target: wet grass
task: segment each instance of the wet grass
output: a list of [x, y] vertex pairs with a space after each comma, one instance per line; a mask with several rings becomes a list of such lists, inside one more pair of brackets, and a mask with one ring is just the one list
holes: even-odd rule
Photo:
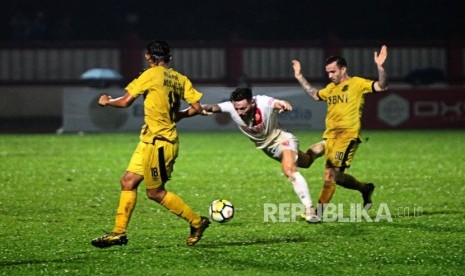
[[[143, 187], [139, 191], [139, 200], [128, 231], [129, 245], [101, 250], [90, 246], [90, 240], [112, 229], [119, 193], [119, 180], [137, 143], [138, 134], [34, 135], [0, 135], [0, 274], [7, 275], [200, 275], [226, 272], [232, 275], [262, 275], [357, 274], [362, 275], [461, 274], [464, 266], [465, 230], [464, 180], [465, 176], [465, 131], [364, 131], [364, 138], [349, 173], [361, 180], [375, 183], [374, 205], [368, 214], [370, 219], [355, 220], [350, 207], [360, 203], [360, 194], [338, 187], [332, 201], [338, 209], [334, 214], [336, 220], [313, 226], [293, 218], [286, 207], [299, 202], [277, 163], [270, 159], [238, 132], [208, 133], [182, 133], [180, 153], [168, 189], [178, 194], [197, 212], [207, 216], [209, 203], [216, 198], [227, 198], [236, 205], [236, 217], [226, 224], [214, 223], [206, 232], [201, 242], [192, 248], [184, 244], [189, 229], [186, 223], [145, 197]], [[324, 161], [319, 158], [310, 169], [302, 170], [311, 187], [312, 197], [316, 202], [322, 183]], [[303, 149], [320, 139], [320, 132], [297, 132]], [[274, 223], [265, 212], [265, 203], [284, 207]]]

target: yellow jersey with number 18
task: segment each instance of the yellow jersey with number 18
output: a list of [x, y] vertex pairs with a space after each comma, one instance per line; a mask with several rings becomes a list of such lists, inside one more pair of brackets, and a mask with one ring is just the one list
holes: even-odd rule
[[143, 94], [144, 98], [144, 124], [141, 131], [140, 140], [146, 143], [153, 143], [155, 138], [166, 140], [173, 142], [177, 142], [178, 136], [176, 128], [175, 119], [176, 112], [181, 108], [181, 99], [189, 104], [197, 102], [201, 99], [202, 94], [193, 88], [191, 81], [185, 76], [172, 69], [161, 66], [156, 66], [146, 70], [136, 79], [129, 83], [125, 90], [132, 96], [136, 98]]
[[374, 92], [374, 88], [373, 87], [374, 81], [358, 77], [351, 77], [347, 80], [338, 84], [330, 83], [324, 88], [318, 91], [318, 98], [327, 102], [326, 128], [322, 138], [359, 138], [361, 130], [361, 120], [364, 102], [364, 94]]

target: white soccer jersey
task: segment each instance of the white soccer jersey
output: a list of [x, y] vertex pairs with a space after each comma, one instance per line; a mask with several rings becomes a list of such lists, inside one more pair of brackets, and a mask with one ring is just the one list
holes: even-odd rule
[[276, 138], [281, 133], [280, 125], [277, 119], [277, 112], [274, 108], [275, 99], [271, 97], [263, 95], [258, 95], [253, 97], [256, 103], [254, 118], [248, 122], [244, 121], [238, 114], [230, 101], [219, 103], [218, 105], [223, 113], [229, 113], [231, 117], [238, 126], [240, 130], [256, 144], [257, 148], [264, 148]]

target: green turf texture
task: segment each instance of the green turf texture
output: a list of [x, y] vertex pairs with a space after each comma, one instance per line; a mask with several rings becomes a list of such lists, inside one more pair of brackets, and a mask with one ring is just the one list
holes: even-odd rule
[[[367, 222], [326, 222], [315, 226], [298, 220], [293, 222], [264, 222], [264, 203], [299, 203], [288, 181], [281, 172], [281, 165], [256, 149], [250, 141], [238, 131], [218, 133], [182, 132], [180, 136], [180, 151], [171, 180], [166, 188], [178, 194], [199, 214], [208, 215], [209, 202], [218, 198], [226, 198], [234, 203], [236, 212], [234, 219], [226, 224], [212, 223], [199, 243], [191, 248], [185, 245], [189, 225], [146, 197], [143, 184], [139, 188], [137, 205], [128, 230], [129, 245], [100, 249], [91, 247], [90, 240], [112, 230], [119, 194], [119, 180], [138, 141], [138, 133], [111, 134], [59, 135], [0, 135], [0, 275], [209, 275], [220, 274], [242, 275], [460, 275], [465, 267], [465, 184], [465, 130], [442, 130], [436, 131], [364, 131], [362, 143], [348, 172], [360, 180], [375, 182], [374, 205], [369, 214], [374, 218], [381, 203], [389, 207], [393, 221]], [[310, 169], [300, 169], [310, 186], [313, 200], [317, 201], [323, 178], [324, 160], [319, 158]], [[348, 206], [352, 203], [362, 203], [358, 192], [337, 187], [332, 203]], [[321, 139], [321, 132], [296, 132], [303, 149]]]

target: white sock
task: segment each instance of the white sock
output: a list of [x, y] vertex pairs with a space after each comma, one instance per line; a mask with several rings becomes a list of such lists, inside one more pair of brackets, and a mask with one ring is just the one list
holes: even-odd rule
[[312, 206], [312, 201], [309, 189], [307, 183], [305, 179], [300, 173], [301, 172], [295, 172], [289, 179], [293, 185], [293, 188], [296, 194], [304, 206], [306, 210]]

